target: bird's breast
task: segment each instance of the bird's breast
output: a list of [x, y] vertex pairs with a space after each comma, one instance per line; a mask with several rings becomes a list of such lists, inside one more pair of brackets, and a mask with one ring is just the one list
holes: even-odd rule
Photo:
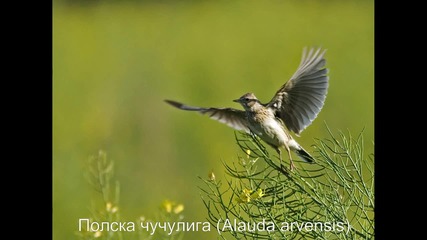
[[266, 112], [263, 114], [252, 114], [248, 115], [248, 119], [251, 131], [258, 135], [264, 141], [275, 146], [281, 146], [286, 144], [290, 140], [289, 136], [280, 121], [279, 121], [271, 114]]

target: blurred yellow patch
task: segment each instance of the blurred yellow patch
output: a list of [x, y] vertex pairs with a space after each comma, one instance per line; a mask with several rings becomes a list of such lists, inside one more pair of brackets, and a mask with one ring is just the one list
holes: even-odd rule
[[178, 214], [184, 210], [184, 206], [183, 204], [179, 204], [177, 205], [173, 208], [173, 212], [176, 214]]
[[246, 150], [247, 158], [249, 158], [250, 157], [251, 151], [252, 150], [248, 149]]
[[109, 212], [114, 213], [118, 211], [118, 207], [116, 206], [112, 206], [114, 205], [110, 202], [107, 202], [106, 207], [106, 211]]
[[167, 212], [170, 213], [172, 210], [172, 204], [174, 203], [168, 200], [164, 200], [162, 204], [162, 208]]
[[209, 171], [208, 178], [210, 181], [215, 181], [216, 179], [215, 175], [213, 171], [213, 169], [210, 173]]
[[102, 233], [99, 231], [98, 231], [94, 233], [94, 238], [98, 238], [101, 237]]
[[178, 204], [172, 201], [168, 200], [164, 200], [162, 203], [162, 209], [169, 213], [173, 212], [174, 214], [178, 214], [182, 212], [184, 209], [184, 205], [182, 204]]

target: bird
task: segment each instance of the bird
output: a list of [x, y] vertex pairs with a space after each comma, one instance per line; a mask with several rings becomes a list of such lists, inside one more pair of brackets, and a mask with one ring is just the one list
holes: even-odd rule
[[325, 67], [326, 61], [324, 57], [326, 49], [312, 47], [308, 50], [306, 46], [303, 50], [301, 61], [296, 71], [289, 80], [282, 85], [268, 103], [262, 103], [257, 98], [254, 93], [246, 93], [239, 98], [232, 101], [240, 104], [244, 110], [234, 109], [236, 108], [198, 107], [188, 105], [172, 100], [163, 100], [167, 103], [179, 109], [189, 111], [193, 111], [208, 115], [212, 119], [216, 120], [236, 130], [243, 131], [250, 134], [254, 134], [274, 149], [275, 149], [279, 156], [281, 168], [284, 168], [282, 161], [282, 154], [281, 147], [287, 151], [289, 158], [291, 171], [295, 169], [291, 153], [292, 151], [305, 162], [310, 163], [315, 162], [314, 158], [292, 137], [291, 132], [300, 137], [301, 132], [309, 126], [318, 115], [324, 105], [329, 85], [329, 70]]

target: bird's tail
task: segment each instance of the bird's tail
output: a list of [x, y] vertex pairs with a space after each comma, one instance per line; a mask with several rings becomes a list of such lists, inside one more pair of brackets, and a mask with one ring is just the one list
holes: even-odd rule
[[313, 163], [314, 162], [314, 158], [305, 150], [304, 150], [301, 146], [299, 150], [296, 150], [296, 154], [304, 161], [309, 163]]

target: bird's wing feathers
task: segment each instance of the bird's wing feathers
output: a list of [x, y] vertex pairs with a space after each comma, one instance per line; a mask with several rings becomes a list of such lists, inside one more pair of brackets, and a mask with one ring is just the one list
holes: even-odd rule
[[175, 101], [169, 100], [164, 100], [168, 103], [173, 106], [182, 110], [195, 111], [199, 112], [203, 114], [207, 114], [210, 118], [216, 120], [229, 126], [237, 130], [241, 130], [249, 133], [250, 131], [248, 127], [248, 121], [247, 123], [245, 112], [243, 111], [231, 108], [206, 108], [189, 106]]
[[328, 81], [329, 79], [327, 75], [328, 71], [325, 67], [326, 61], [323, 57], [326, 51], [326, 50], [321, 51], [320, 48], [315, 51], [312, 47], [307, 54], [305, 47], [304, 49], [302, 59], [297, 70], [290, 80], [283, 85], [276, 93], [270, 102], [265, 105], [275, 110], [276, 115], [283, 120], [288, 129], [299, 135], [307, 126], [309, 126], [317, 116], [324, 104], [328, 88]]

